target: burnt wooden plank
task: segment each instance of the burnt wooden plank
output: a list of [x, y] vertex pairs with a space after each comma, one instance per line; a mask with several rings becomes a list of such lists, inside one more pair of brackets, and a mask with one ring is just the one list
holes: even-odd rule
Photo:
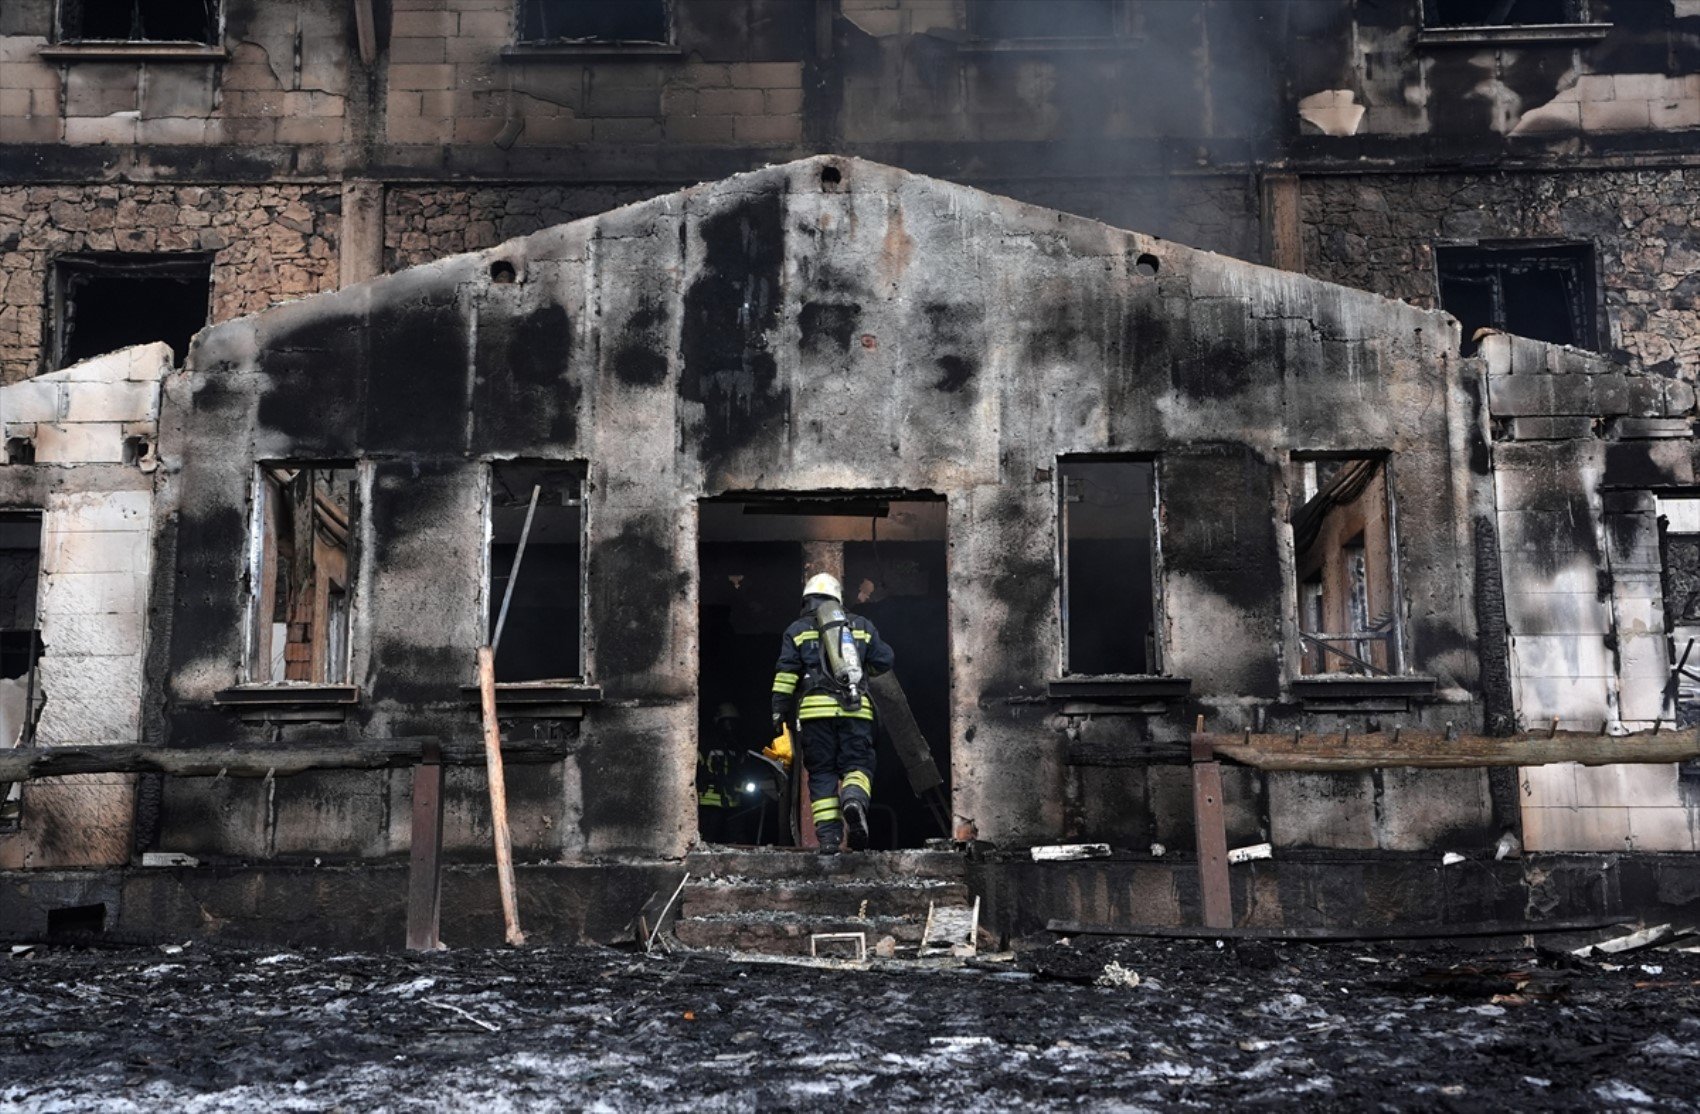
[[1539, 765], [1568, 762], [1596, 765], [1627, 763], [1666, 763], [1700, 758], [1700, 732], [1693, 730], [1649, 732], [1618, 736], [1577, 733], [1534, 733], [1508, 737], [1461, 735], [1449, 739], [1444, 733], [1401, 731], [1370, 734], [1322, 735], [1261, 734], [1212, 736], [1212, 748], [1218, 756], [1262, 770], [1319, 772], [1364, 770], [1385, 767], [1450, 768]]

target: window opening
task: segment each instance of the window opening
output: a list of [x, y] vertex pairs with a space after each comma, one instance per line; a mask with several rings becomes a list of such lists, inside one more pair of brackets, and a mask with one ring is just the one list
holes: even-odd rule
[[503, 463], [491, 465], [488, 618], [488, 632], [493, 636], [514, 563], [534, 489], [538, 492], [537, 504], [495, 662], [497, 680], [508, 683], [574, 679], [582, 676], [581, 645], [583, 516], [582, 497], [584, 469], [576, 464]]
[[868, 619], [894, 652], [894, 673], [943, 784], [918, 797], [888, 729], [892, 717], [879, 705], [870, 825], [873, 849], [916, 848], [943, 834], [934, 806], [949, 794], [950, 674], [945, 500], [907, 492], [899, 495], [735, 496], [699, 504], [699, 745], [697, 774], [699, 831], [704, 842], [726, 844], [791, 844], [805, 830], [798, 812], [800, 786], [749, 752], [759, 753], [771, 740], [770, 716], [776, 661], [783, 632], [801, 613], [803, 584], [816, 572], [829, 572], [843, 583], [845, 610]]
[[1112, 37], [1117, 31], [1119, 1], [1113, 0], [970, 0], [967, 7], [970, 31], [976, 38], [998, 40], [1021, 39], [1075, 39]]
[[1670, 643], [1668, 660], [1674, 664], [1671, 679], [1678, 727], [1700, 726], [1700, 497], [1658, 497], [1656, 506], [1659, 517], [1663, 600]]
[[573, 43], [665, 43], [671, 40], [668, 0], [520, 0], [518, 12], [518, 41], [527, 44]]
[[1544, 25], [1583, 22], [1587, 17], [1584, 0], [1424, 0], [1424, 22], [1426, 27], [1446, 27]]
[[254, 505], [250, 561], [251, 615], [249, 681], [255, 683], [292, 682], [326, 684], [349, 684], [351, 540], [357, 517], [357, 471], [352, 465], [263, 464], [259, 468]]
[[[40, 576], [41, 514], [37, 511], [0, 511], [0, 750], [33, 743], [34, 722], [43, 703], [36, 669], [42, 650], [38, 627], [37, 596]], [[0, 831], [18, 827], [21, 809], [22, 783], [0, 783]]]
[[1402, 650], [1397, 610], [1393, 520], [1384, 458], [1365, 456], [1319, 458], [1294, 457], [1288, 483], [1299, 505], [1291, 517], [1299, 592], [1300, 668], [1304, 674], [1390, 675], [1402, 671]]
[[1436, 253], [1442, 307], [1459, 319], [1462, 326], [1462, 354], [1468, 356], [1477, 352], [1476, 331], [1487, 326], [1533, 339], [1588, 348], [1596, 348], [1594, 263], [1592, 246], [1584, 245], [1506, 245], [1475, 247], [1440, 247]]
[[1158, 547], [1155, 510], [1155, 466], [1151, 461], [1072, 459], [1059, 461], [1063, 624], [1066, 673], [1094, 675], [1149, 675], [1161, 670], [1157, 620], [1156, 570]]
[[203, 255], [107, 253], [61, 256], [54, 261], [53, 280], [54, 325], [53, 368], [59, 368], [131, 345], [163, 341], [172, 347], [175, 363], [182, 365], [192, 336], [210, 321], [211, 258]]
[[210, 45], [218, 42], [219, 0], [59, 0], [60, 41], [190, 42]]

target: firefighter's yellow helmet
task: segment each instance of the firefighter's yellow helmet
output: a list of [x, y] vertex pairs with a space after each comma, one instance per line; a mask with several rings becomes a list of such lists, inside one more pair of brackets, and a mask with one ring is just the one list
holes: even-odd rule
[[826, 597], [842, 603], [843, 599], [842, 587], [838, 579], [828, 573], [821, 573], [812, 577], [806, 584], [803, 591], [804, 597], [817, 596]]

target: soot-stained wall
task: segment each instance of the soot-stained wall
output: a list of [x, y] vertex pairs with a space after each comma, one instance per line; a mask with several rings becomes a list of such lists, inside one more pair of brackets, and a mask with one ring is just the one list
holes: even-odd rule
[[[1136, 778], [1131, 760], [1078, 766], [1069, 757], [1085, 740], [1101, 755], [1180, 741], [1198, 713], [1218, 729], [1480, 724], [1471, 522], [1490, 507], [1476, 362], [1457, 358], [1455, 325], [1445, 316], [858, 160], [820, 157], [727, 179], [216, 326], [201, 335], [167, 404], [170, 589], [167, 666], [153, 679], [162, 733], [178, 741], [475, 732], [477, 718], [463, 696], [483, 627], [483, 513], [489, 460], [516, 456], [586, 462], [586, 676], [604, 695], [574, 726], [573, 754], [533, 773], [515, 808], [528, 854], [571, 857], [680, 854], [694, 834], [697, 633], [696, 500], [729, 492], [910, 491], [948, 500], [953, 786], [957, 824], [1002, 844], [1087, 836], [1139, 847], [1154, 835], [1184, 839], [1186, 784], [1159, 771]], [[359, 701], [340, 723], [267, 722], [218, 701], [243, 675], [246, 527], [255, 461], [358, 461], [361, 471], [352, 644]], [[1389, 453], [1407, 660], [1420, 681], [1395, 709], [1336, 701], [1320, 713], [1292, 688], [1298, 660], [1285, 463], [1293, 450]], [[1191, 697], [1128, 715], [1073, 712], [1047, 697], [1060, 671], [1056, 459], [1079, 452], [1155, 459], [1160, 501], [1160, 628], [1166, 672], [1191, 680]], [[165, 809], [198, 816], [195, 846], [212, 854], [389, 853], [405, 848], [405, 776], [374, 774], [328, 779], [308, 794], [368, 803], [321, 809], [322, 831], [281, 817], [263, 787], [171, 785]], [[1370, 791], [1313, 792], [1249, 775], [1236, 781], [1235, 834], [1300, 827], [1279, 812], [1323, 807], [1376, 816]], [[1368, 845], [1455, 839], [1488, 823], [1484, 803], [1393, 834], [1366, 819]], [[1399, 788], [1417, 802], [1458, 788], [1413, 774]], [[450, 843], [476, 841], [468, 818]]]

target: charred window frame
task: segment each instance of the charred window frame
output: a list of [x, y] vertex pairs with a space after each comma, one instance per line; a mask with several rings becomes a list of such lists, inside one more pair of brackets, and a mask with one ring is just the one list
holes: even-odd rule
[[[33, 745], [36, 716], [42, 703], [37, 668], [42, 652], [38, 608], [42, 538], [42, 512], [38, 510], [0, 510], [0, 749]], [[19, 827], [21, 812], [21, 783], [0, 783], [0, 832]]]
[[1422, 0], [1423, 27], [1428, 28], [1452, 28], [1561, 25], [1587, 22], [1589, 14], [1587, 0]]
[[360, 507], [360, 471], [354, 463], [265, 462], [256, 467], [251, 508], [248, 561], [249, 616], [245, 681], [257, 685], [350, 685], [351, 645]]
[[1063, 671], [1064, 676], [1154, 676], [1162, 673], [1158, 479], [1155, 459], [1086, 455], [1057, 459], [1058, 530]]
[[649, 47], [672, 44], [674, 23], [671, 0], [516, 0], [515, 19], [515, 42], [521, 46]]
[[51, 342], [43, 347], [51, 371], [130, 345], [163, 341], [172, 346], [175, 363], [182, 365], [192, 336], [210, 321], [212, 256], [198, 253], [80, 253], [57, 256], [50, 271]]
[[1591, 244], [1540, 241], [1436, 247], [1435, 254], [1441, 306], [1462, 324], [1462, 355], [1474, 355], [1478, 347], [1475, 334], [1481, 328], [1491, 328], [1542, 341], [1598, 350], [1598, 312], [1594, 249]]
[[1397, 515], [1391, 480], [1391, 457], [1385, 452], [1366, 453], [1294, 453], [1290, 458], [1288, 480], [1300, 646], [1299, 675], [1394, 676], [1407, 671], [1400, 605], [1402, 594], [1398, 565]]
[[1037, 43], [1041, 42], [1072, 43], [1114, 40], [1138, 34], [1139, 10], [1123, 0], [1046, 0], [1042, 3], [1033, 3], [1028, 0], [968, 0], [966, 10], [970, 38], [980, 42]]
[[[487, 634], [493, 638], [511, 582], [512, 593], [495, 662], [496, 680], [508, 684], [582, 681], [586, 588], [584, 488], [586, 472], [583, 462], [501, 461], [490, 464], [486, 525], [486, 596]], [[526, 544], [516, 579], [511, 574], [523, 535]], [[537, 506], [530, 510], [534, 491]], [[527, 514], [532, 522], [526, 534]]]
[[1700, 724], [1700, 494], [1656, 496], [1661, 570], [1661, 590], [1668, 643], [1667, 660], [1671, 663], [1670, 694], [1674, 702], [1677, 727], [1686, 729]]
[[68, 44], [86, 43], [185, 44], [212, 46], [221, 42], [223, 10], [221, 0], [58, 0], [55, 25], [58, 42]]

